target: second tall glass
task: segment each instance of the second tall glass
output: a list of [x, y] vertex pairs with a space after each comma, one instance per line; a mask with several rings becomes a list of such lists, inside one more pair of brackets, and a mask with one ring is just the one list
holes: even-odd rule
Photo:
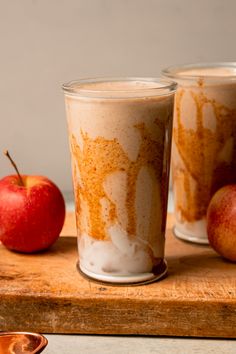
[[201, 243], [208, 243], [206, 231], [206, 218], [207, 208], [211, 198], [216, 191], [224, 185], [236, 182], [236, 63], [203, 63], [169, 68], [163, 72], [165, 76], [174, 80], [178, 83], [178, 87], [175, 99], [175, 107], [173, 137], [172, 160], [173, 184], [176, 222], [174, 231], [177, 236], [185, 240]]

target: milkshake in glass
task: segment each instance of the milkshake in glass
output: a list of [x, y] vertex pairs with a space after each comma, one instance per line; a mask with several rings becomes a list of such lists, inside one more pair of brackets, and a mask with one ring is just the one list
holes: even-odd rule
[[65, 98], [71, 154], [78, 237], [79, 258], [78, 267], [82, 273], [93, 279], [105, 282], [125, 284], [150, 282], [160, 278], [166, 273], [166, 264], [164, 260], [164, 252], [170, 154], [171, 146], [172, 117], [174, 98], [175, 84], [164, 80], [132, 78], [120, 79], [97, 79], [74, 81], [63, 86]]
[[172, 168], [176, 223], [174, 231], [177, 236], [185, 240], [201, 243], [208, 243], [206, 231], [206, 212], [210, 199], [217, 190], [224, 185], [236, 182], [236, 63], [214, 63], [210, 64], [200, 64], [169, 68], [163, 72], [166, 77], [173, 79], [179, 84], [175, 98], [175, 106], [172, 149]]

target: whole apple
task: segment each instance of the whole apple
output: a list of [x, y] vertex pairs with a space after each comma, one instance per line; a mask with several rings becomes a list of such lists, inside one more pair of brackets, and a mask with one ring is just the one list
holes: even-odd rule
[[207, 231], [209, 242], [213, 249], [222, 256], [227, 259], [231, 261], [236, 261], [236, 185], [227, 185], [218, 190], [214, 195], [209, 204], [207, 214]]
[[0, 240], [8, 249], [20, 252], [29, 253], [45, 250], [53, 244], [57, 239], [63, 226], [65, 217], [65, 205], [63, 197], [57, 186], [47, 178], [42, 176], [18, 175], [7, 176], [0, 180]]

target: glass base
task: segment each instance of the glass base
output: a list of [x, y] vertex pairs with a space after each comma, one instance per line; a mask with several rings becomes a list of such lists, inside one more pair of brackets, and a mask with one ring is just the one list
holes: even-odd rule
[[204, 245], [208, 245], [209, 243], [208, 238], [206, 237], [199, 237], [185, 233], [182, 232], [178, 230], [177, 226], [174, 226], [173, 228], [173, 232], [176, 237], [182, 240], [190, 242]]
[[133, 285], [139, 285], [151, 283], [162, 279], [167, 275], [167, 271], [168, 269], [167, 264], [165, 260], [164, 259], [160, 265], [159, 264], [158, 274], [150, 273], [142, 273], [135, 275], [123, 275], [125, 276], [119, 275], [109, 275], [93, 273], [94, 272], [89, 271], [79, 264], [79, 260], [77, 263], [77, 268], [80, 273], [86, 278], [93, 281], [109, 285], [118, 285], [122, 286]]

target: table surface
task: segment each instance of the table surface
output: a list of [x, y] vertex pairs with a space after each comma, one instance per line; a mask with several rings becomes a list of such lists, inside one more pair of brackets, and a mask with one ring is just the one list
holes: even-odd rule
[[36, 255], [27, 255], [12, 253], [2, 246], [0, 248], [0, 267], [1, 271], [0, 284], [0, 326], [2, 330], [31, 331], [48, 333], [65, 334], [138, 335], [179, 336], [236, 338], [236, 288], [235, 265], [229, 262], [224, 261], [209, 247], [196, 245], [177, 240], [172, 234], [173, 218], [172, 214], [168, 214], [166, 240], [166, 259], [169, 267], [168, 276], [159, 282], [143, 286], [132, 287], [128, 286], [122, 287], [103, 285], [87, 280], [79, 274], [75, 266], [78, 258], [76, 233], [74, 213], [68, 213], [61, 236], [57, 243], [47, 252]]

